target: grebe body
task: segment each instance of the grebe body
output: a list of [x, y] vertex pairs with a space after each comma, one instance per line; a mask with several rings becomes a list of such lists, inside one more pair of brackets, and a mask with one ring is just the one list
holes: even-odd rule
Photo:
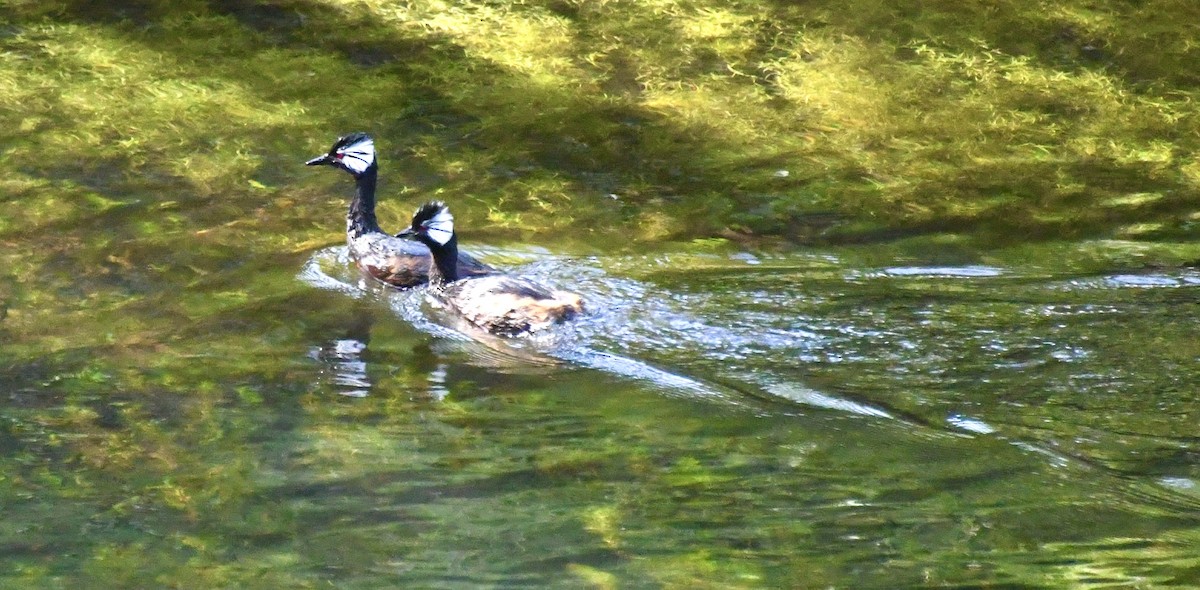
[[430, 271], [430, 289], [437, 301], [471, 323], [493, 334], [513, 336], [540, 331], [552, 325], [575, 317], [584, 310], [582, 297], [578, 294], [549, 288], [522, 277], [497, 273], [482, 275], [464, 274], [461, 269], [453, 218], [445, 204], [437, 201], [424, 204], [414, 215], [411, 227], [398, 235], [424, 243], [431, 251], [434, 264]]

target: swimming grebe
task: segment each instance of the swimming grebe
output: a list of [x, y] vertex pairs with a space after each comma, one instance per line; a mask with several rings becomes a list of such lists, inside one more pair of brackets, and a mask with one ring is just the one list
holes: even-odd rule
[[524, 278], [501, 274], [492, 274], [480, 276], [465, 276], [460, 269], [456, 236], [453, 225], [453, 217], [444, 203], [435, 201], [425, 204], [415, 212], [410, 228], [397, 236], [418, 240], [430, 248], [434, 262], [430, 278], [431, 289], [436, 298], [471, 323], [491, 333], [508, 336], [538, 331], [551, 325], [571, 318], [583, 311], [583, 300], [578, 294], [550, 289]]
[[[339, 137], [328, 153], [306, 161], [307, 166], [328, 165], [345, 170], [355, 178], [356, 194], [349, 206], [346, 235], [350, 254], [360, 269], [381, 282], [400, 287], [411, 287], [427, 282], [432, 265], [430, 252], [426, 246], [412, 241], [397, 238], [383, 232], [377, 222], [375, 212], [375, 193], [378, 169], [373, 138], [362, 132]], [[486, 274], [495, 270], [464, 253], [458, 259], [458, 267], [464, 275]]]

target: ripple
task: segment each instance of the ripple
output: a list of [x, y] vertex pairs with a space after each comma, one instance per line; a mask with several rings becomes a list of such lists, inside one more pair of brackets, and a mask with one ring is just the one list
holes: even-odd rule
[[1044, 316], [1075, 316], [1105, 314], [1118, 314], [1123, 312], [1122, 308], [1112, 305], [1090, 304], [1048, 304], [1039, 306], [1033, 309], [1033, 313]]
[[1107, 276], [1104, 280], [1108, 285], [1116, 287], [1147, 288], [1156, 288], [1169, 287], [1174, 288], [1200, 285], [1200, 278], [1192, 276], [1142, 275], [1132, 274]]
[[1193, 479], [1185, 477], [1161, 477], [1158, 481], [1161, 485], [1178, 490], [1190, 492], [1200, 491], [1200, 485]]
[[945, 420], [951, 425], [962, 430], [977, 434], [992, 434], [998, 431], [996, 428], [988, 424], [981, 419], [962, 415], [951, 415]]
[[891, 276], [896, 277], [957, 278], [991, 278], [1003, 276], [1005, 273], [1004, 269], [989, 266], [975, 265], [956, 267], [924, 266], [889, 267], [878, 271], [851, 271], [847, 278], [874, 278]]
[[1088, 278], [1074, 279], [1061, 284], [1058, 288], [1069, 290], [1115, 289], [1169, 289], [1186, 288], [1200, 286], [1200, 273], [1193, 271], [1181, 271], [1177, 273], [1121, 273]]
[[346, 269], [353, 266], [346, 246], [326, 248], [316, 251], [306, 262], [297, 276], [302, 281], [314, 287], [325, 290], [338, 292], [355, 297], [361, 297], [365, 292], [365, 288], [361, 283], [357, 284], [355, 278], [347, 276]]
[[769, 384], [764, 387], [768, 392], [780, 398], [815, 407], [835, 410], [870, 417], [890, 419], [894, 419], [893, 415], [883, 409], [859, 402], [826, 394], [811, 388], [789, 383], [790, 384]]

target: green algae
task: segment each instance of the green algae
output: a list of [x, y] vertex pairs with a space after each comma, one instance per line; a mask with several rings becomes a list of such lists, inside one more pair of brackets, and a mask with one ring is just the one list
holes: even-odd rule
[[[0, 380], [9, 400], [0, 423], [3, 578], [12, 587], [378, 587], [382, 585], [708, 587], [1195, 584], [1197, 528], [1187, 506], [1112, 491], [1130, 478], [1195, 474], [1190, 365], [1196, 355], [1186, 289], [1164, 295], [996, 295], [986, 286], [947, 287], [937, 281], [844, 287], [843, 270], [900, 263], [993, 264], [1037, 278], [1194, 263], [1198, 214], [1196, 5], [1178, 0], [1050, 6], [1043, 3], [591, 1], [524, 2], [131, 2], [8, 2], [0, 29]], [[916, 376], [901, 381], [894, 367], [816, 362], [794, 369], [936, 424], [946, 412], [977, 407], [1014, 438], [1059, 447], [1108, 470], [1090, 477], [989, 440], [964, 443], [936, 428], [910, 435], [841, 418], [758, 418], [662, 397], [654, 388], [567, 370], [551, 379], [486, 371], [455, 355], [431, 351], [429, 340], [372, 305], [313, 290], [293, 277], [312, 250], [339, 242], [348, 181], [300, 165], [341, 133], [361, 128], [377, 135], [383, 159], [381, 219], [397, 228], [415, 202], [433, 196], [452, 200], [473, 242], [525, 241], [568, 253], [678, 253], [668, 271], [634, 257], [606, 267], [674, 291], [813, 288], [814, 298], [878, 308], [894, 301], [901, 319], [927, 312], [920, 305], [952, 298], [930, 331], [952, 343], [969, 342], [956, 325], [1003, 333], [1044, 309], [1096, 297], [1121, 310], [1139, 326], [1096, 320], [1067, 330], [1137, 386], [1078, 397], [1041, 385], [1075, 378], [1070, 358], [1033, 371], [1035, 381], [995, 375], [986, 343], [909, 360]], [[364, 404], [338, 399], [310, 357], [311, 347], [360, 334], [362, 317], [377, 316], [367, 357], [375, 393]], [[837, 261], [791, 258], [722, 288], [728, 255], [747, 247], [771, 252], [826, 245]], [[1015, 364], [1034, 356], [1055, 319], [1027, 326], [1029, 348], [1008, 353]], [[642, 351], [665, 365], [722, 373], [682, 352]], [[427, 382], [448, 358], [454, 374], [438, 402]], [[931, 371], [949, 357], [963, 377]], [[805, 280], [769, 282], [785, 266]], [[964, 386], [993, 379], [1006, 388]], [[838, 315], [833, 303], [808, 312]]]
[[[95, 175], [98, 168], [116, 168], [107, 175], [176, 177], [198, 194], [248, 196], [247, 185], [297, 177], [281, 165], [320, 147], [335, 130], [366, 128], [381, 136], [394, 183], [417, 190], [469, 195], [466, 210], [486, 209], [489, 230], [636, 227], [635, 237], [653, 241], [714, 235], [725, 229], [808, 241], [871, 239], [862, 228], [918, 233], [947, 227], [989, 244], [1004, 244], [1015, 233], [1043, 240], [1114, 237], [1138, 224], [1149, 224], [1138, 237], [1191, 237], [1189, 196], [1196, 192], [1194, 69], [1195, 51], [1166, 32], [1196, 10], [1184, 1], [1137, 8], [1118, 3], [1083, 10], [1009, 1], [989, 8], [865, 2], [834, 6], [663, 2], [331, 4], [292, 1], [249, 5], [144, 3], [116, 13], [67, 4], [18, 7], [4, 44], [10, 147], [5, 162], [36, 177]], [[1165, 196], [1158, 204], [1115, 212], [1096, 205], [1150, 190]]]

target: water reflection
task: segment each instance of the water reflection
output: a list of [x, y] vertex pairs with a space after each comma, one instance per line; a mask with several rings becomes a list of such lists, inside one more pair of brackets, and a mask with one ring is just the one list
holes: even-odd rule
[[446, 381], [447, 373], [447, 365], [443, 363], [439, 363], [436, 367], [428, 373], [427, 379], [429, 386], [429, 394], [437, 401], [443, 401], [449, 394]]
[[[374, 317], [369, 309], [364, 309], [354, 315], [345, 333], [328, 341], [310, 348], [308, 357], [322, 364], [322, 368], [319, 372], [321, 379], [341, 395], [349, 397], [364, 397], [369, 394], [372, 384], [367, 372], [367, 364], [363, 358], [371, 337], [371, 330]], [[336, 285], [338, 291], [348, 292], [344, 286]], [[327, 286], [336, 286], [331, 282]]]
[[[386, 302], [396, 314], [421, 330], [443, 339], [440, 345], [465, 354], [472, 364], [512, 372], [538, 371], [557, 366], [563, 361], [654, 384], [667, 394], [717, 400], [730, 407], [749, 407], [753, 404], [741, 394], [728, 388], [662, 369], [630, 357], [596, 348], [597, 344], [619, 350], [624, 347], [613, 339], [621, 339], [631, 325], [647, 326], [633, 317], [648, 310], [644, 304], [650, 301], [646, 286], [633, 281], [610, 279], [596, 267], [576, 266], [565, 268], [562, 260], [544, 259], [525, 265], [520, 272], [540, 282], [558, 287], [562, 276], [583, 277], [572, 287], [584, 291], [590, 309], [585, 317], [552, 330], [520, 338], [501, 338], [482, 331], [452, 315], [426, 304], [422, 289], [402, 291], [375, 286], [353, 276], [342, 247], [317, 252], [306, 265], [298, 277], [314, 286], [360, 297], [369, 294]], [[672, 349], [687, 344], [677, 338], [683, 332], [701, 333], [711, 341], [716, 328], [663, 305], [654, 317], [652, 330], [628, 335], [644, 345], [655, 331], [659, 332]], [[743, 338], [728, 336], [736, 344], [749, 342]]]
[[328, 345], [313, 347], [308, 355], [328, 367], [320, 373], [324, 375], [332, 375], [332, 384], [338, 388], [339, 394], [351, 397], [366, 397], [372, 385], [367, 374], [367, 364], [361, 358], [361, 354], [366, 348], [366, 343], [355, 339], [338, 339]]

